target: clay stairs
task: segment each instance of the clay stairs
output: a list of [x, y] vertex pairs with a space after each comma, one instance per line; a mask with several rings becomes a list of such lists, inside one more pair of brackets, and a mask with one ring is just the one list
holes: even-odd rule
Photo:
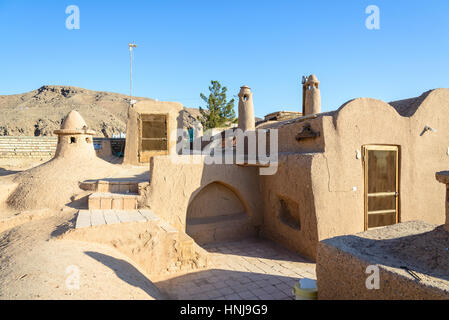
[[92, 180], [81, 183], [80, 187], [85, 190], [93, 191], [88, 198], [88, 210], [79, 210], [77, 217], [75, 228], [78, 229], [98, 226], [132, 222], [156, 222], [157, 226], [166, 232], [167, 235], [175, 236], [183, 243], [184, 247], [193, 247], [195, 243], [193, 239], [184, 232], [180, 232], [175, 228], [148, 209], [138, 209], [139, 187], [139, 181], [125, 180], [110, 180]]

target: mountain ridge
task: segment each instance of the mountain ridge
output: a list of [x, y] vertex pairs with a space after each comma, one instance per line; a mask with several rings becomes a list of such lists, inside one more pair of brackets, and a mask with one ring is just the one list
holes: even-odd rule
[[[112, 137], [112, 135], [126, 132], [127, 113], [130, 96], [118, 93], [103, 91], [96, 91], [72, 86], [44, 85], [37, 89], [20, 94], [6, 95], [0, 95], [0, 136], [54, 136], [53, 131], [59, 128], [64, 117], [72, 110], [77, 110], [84, 118], [89, 128], [96, 131], [96, 136]], [[184, 108], [184, 125], [189, 127], [189, 122], [196, 118], [199, 110], [192, 108]], [[132, 97], [138, 101], [155, 99], [141, 97]]]

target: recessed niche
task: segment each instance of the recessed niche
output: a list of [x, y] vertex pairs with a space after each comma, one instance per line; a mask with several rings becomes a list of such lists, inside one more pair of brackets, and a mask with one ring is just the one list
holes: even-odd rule
[[284, 224], [295, 230], [301, 230], [301, 223], [299, 215], [299, 207], [297, 203], [289, 199], [279, 197], [279, 210], [278, 219]]
[[70, 137], [70, 142], [71, 144], [76, 143], [76, 138], [74, 137]]

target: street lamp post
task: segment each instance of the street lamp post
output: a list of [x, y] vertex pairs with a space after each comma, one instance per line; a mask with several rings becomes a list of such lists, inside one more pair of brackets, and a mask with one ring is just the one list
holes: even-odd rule
[[134, 43], [130, 43], [128, 44], [130, 55], [130, 104], [132, 107], [135, 102], [132, 98], [132, 77], [133, 67], [132, 63], [133, 59], [133, 48], [135, 48], [138, 46]]

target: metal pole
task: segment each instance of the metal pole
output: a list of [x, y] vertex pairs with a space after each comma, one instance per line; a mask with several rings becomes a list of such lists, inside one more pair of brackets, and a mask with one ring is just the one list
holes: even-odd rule
[[129, 46], [130, 56], [130, 103], [131, 107], [133, 105], [132, 98], [132, 75], [133, 67], [132, 69], [133, 52], [133, 48], [137, 47], [137, 45], [133, 43], [129, 43], [128, 46]]

